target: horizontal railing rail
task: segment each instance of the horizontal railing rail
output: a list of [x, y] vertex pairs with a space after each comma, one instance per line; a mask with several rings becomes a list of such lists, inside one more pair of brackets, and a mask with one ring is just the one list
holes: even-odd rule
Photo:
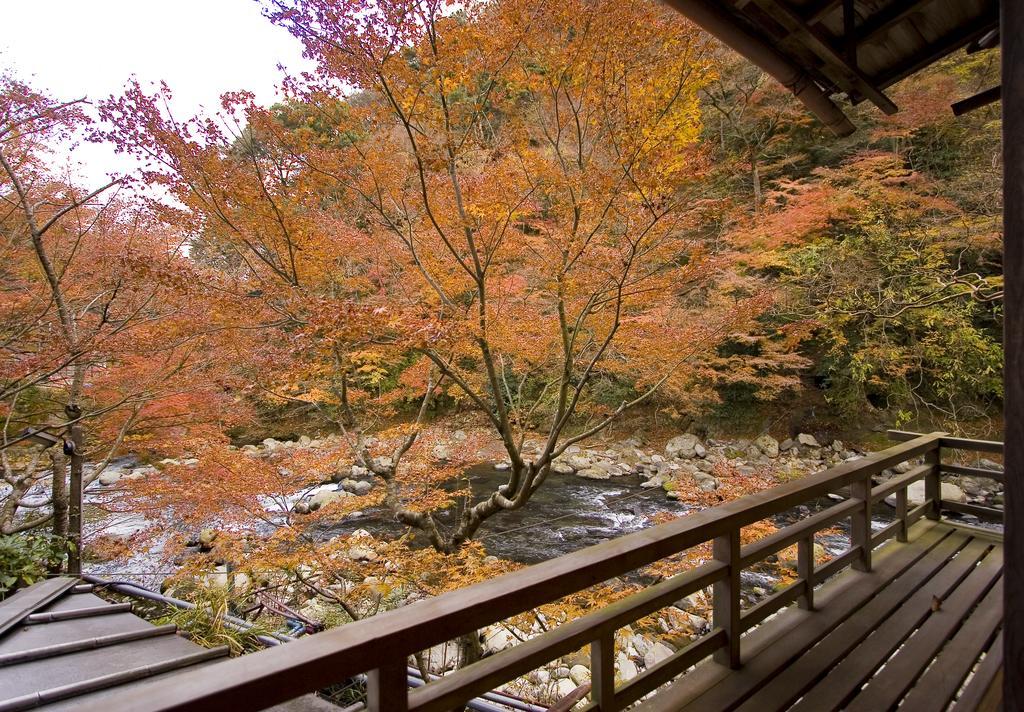
[[[591, 708], [605, 712], [624, 708], [711, 655], [722, 665], [740, 666], [741, 634], [793, 602], [813, 610], [815, 585], [848, 567], [870, 571], [873, 548], [892, 537], [905, 541], [910, 525], [921, 517], [939, 518], [940, 448], [950, 441], [963, 448], [969, 442], [933, 433], [908, 437], [893, 447], [794, 481], [462, 589], [304, 638], [285, 646], [245, 656], [116, 694], [103, 702], [104, 709], [197, 710], [222, 707], [238, 710], [258, 710], [367, 672], [367, 708], [387, 712], [449, 710], [557, 658], [590, 645], [591, 675]], [[409, 656], [708, 542], [712, 543], [712, 560], [411, 691], [406, 686], [406, 667]], [[712, 630], [627, 682], [618, 686], [614, 678], [615, 632], [685, 596], [712, 586]], [[740, 602], [740, 571], [796, 543], [797, 581], [742, 612]], [[741, 547], [740, 529], [848, 487], [851, 496], [755, 542]], [[851, 519], [851, 547], [820, 566], [814, 559], [814, 534], [845, 519]], [[896, 520], [878, 532], [872, 530], [872, 505], [893, 493], [896, 497]], [[876, 487], [872, 478], [890, 467], [922, 457], [924, 463]], [[908, 510], [907, 487], [921, 478], [926, 482], [926, 503]], [[987, 453], [998, 443], [985, 443]]]
[[[939, 512], [945, 511], [961, 514], [972, 515], [984, 520], [1002, 522], [1004, 514], [1001, 509], [976, 504], [952, 501], [941, 498], [941, 483], [944, 474], [959, 477], [964, 476], [989, 479], [1001, 484], [1005, 484], [1005, 476], [1002, 470], [970, 466], [943, 461], [940, 455], [937, 473], [932, 476]], [[998, 454], [1003, 454], [1003, 442], [979, 440], [943, 435], [939, 439], [940, 453], [942, 448], [965, 451]], [[922, 436], [918, 432], [888, 431], [889, 438], [896, 441], [909, 441]]]

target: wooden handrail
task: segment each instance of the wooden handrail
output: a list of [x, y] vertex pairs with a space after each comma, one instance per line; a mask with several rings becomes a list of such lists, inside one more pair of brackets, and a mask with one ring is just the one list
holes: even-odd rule
[[[448, 709], [565, 653], [594, 642], [595, 695], [599, 696], [601, 712], [621, 709], [712, 652], [725, 664], [739, 665], [740, 633], [794, 600], [813, 608], [813, 585], [850, 564], [870, 570], [872, 549], [877, 543], [871, 534], [872, 475], [922, 455], [935, 460], [944, 434], [934, 433], [909, 439], [890, 448], [803, 478], [487, 581], [280, 646], [163, 680], [120, 691], [85, 709], [201, 710], [222, 707], [237, 710], [260, 710], [368, 671], [370, 710]], [[709, 541], [714, 543], [714, 561], [654, 586], [408, 693], [403, 682], [408, 656]], [[608, 642], [613, 631], [708, 584], [714, 585], [715, 630], [616, 691], [607, 678], [613, 647]], [[798, 582], [741, 615], [739, 607], [739, 571], [793, 541], [798, 542]], [[739, 529], [850, 485], [853, 497], [741, 550]], [[822, 567], [813, 566], [813, 533], [847, 516], [855, 521], [852, 549]], [[919, 469], [921, 478], [938, 472], [935, 466]], [[904, 514], [903, 533], [916, 511]]]

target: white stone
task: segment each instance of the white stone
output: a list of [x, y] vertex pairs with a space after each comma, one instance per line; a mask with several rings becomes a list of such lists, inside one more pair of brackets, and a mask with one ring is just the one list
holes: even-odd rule
[[[920, 505], [924, 503], [926, 498], [925, 491], [925, 483], [922, 479], [910, 484], [907, 488], [907, 499], [908, 507], [912, 508]], [[943, 482], [941, 485], [940, 495], [943, 500], [961, 503], [966, 502], [966, 494], [960, 487], [954, 484]], [[896, 507], [896, 494], [894, 493], [885, 498], [886, 503]]]
[[114, 470], [108, 470], [101, 474], [98, 479], [99, 483], [104, 486], [109, 486], [114, 484], [122, 478], [122, 472]]
[[815, 448], [821, 447], [820, 445], [813, 435], [805, 433], [800, 433], [797, 437], [797, 442], [801, 445], [808, 447]]
[[769, 434], [763, 434], [754, 440], [754, 445], [758, 448], [761, 453], [770, 458], [774, 458], [778, 457], [780, 450], [778, 441]]
[[671, 439], [666, 445], [666, 456], [670, 458], [691, 458], [697, 456], [696, 447], [701, 443], [697, 436], [690, 433], [687, 433]]
[[671, 656], [674, 651], [666, 645], [660, 642], [655, 641], [644, 655], [644, 663], [646, 668], [649, 669]]
[[570, 677], [578, 686], [590, 681], [591, 673], [589, 669], [582, 665], [578, 664], [572, 666], [570, 669]]

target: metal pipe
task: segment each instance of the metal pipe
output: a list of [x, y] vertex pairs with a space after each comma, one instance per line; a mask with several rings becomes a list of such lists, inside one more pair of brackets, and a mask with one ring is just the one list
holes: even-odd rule
[[[126, 595], [162, 603], [186, 610], [196, 609], [196, 604], [159, 593], [127, 581], [108, 580], [97, 576], [86, 574], [80, 577], [89, 583], [109, 588]], [[514, 696], [496, 692], [487, 692], [467, 703], [467, 707], [478, 712], [508, 712], [487, 702], [492, 702], [523, 712], [546, 712], [546, 708], [532, 704]], [[272, 633], [272, 637], [260, 634], [256, 636], [260, 643], [268, 647], [272, 647], [296, 640], [296, 638], [284, 634]], [[253, 627], [251, 622], [226, 614], [223, 619], [229, 627], [245, 632]], [[409, 687], [419, 687], [424, 684], [419, 671], [415, 666], [408, 666]], [[431, 675], [432, 680], [440, 679], [438, 675]], [[365, 681], [365, 676], [357, 676], [361, 681]]]
[[837, 136], [846, 136], [855, 132], [855, 126], [806, 72], [751, 32], [743, 28], [725, 11], [717, 3], [706, 0], [667, 0], [668, 4], [768, 73], [792, 92], [801, 103]]

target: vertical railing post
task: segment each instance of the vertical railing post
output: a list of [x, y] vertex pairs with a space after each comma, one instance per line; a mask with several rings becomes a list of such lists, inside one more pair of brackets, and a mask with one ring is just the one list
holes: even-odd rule
[[898, 529], [896, 538], [898, 542], [908, 542], [908, 524], [907, 520], [908, 514], [908, 499], [907, 488], [905, 487], [895, 492], [896, 502], [896, 519], [901, 522], [900, 528]]
[[814, 551], [814, 533], [798, 542], [797, 568], [799, 577], [803, 583], [803, 592], [798, 600], [798, 604], [801, 609], [814, 610], [814, 574], [815, 570]]
[[[925, 464], [932, 467], [925, 476], [925, 498], [928, 505], [926, 512], [926, 518], [933, 520], [939, 520], [941, 511], [941, 487], [940, 464], [940, 439], [936, 437], [934, 449], [925, 453], [923, 457]], [[937, 436], [942, 434], [932, 433]]]
[[370, 671], [367, 676], [367, 711], [372, 712], [406, 712], [408, 708], [408, 671], [404, 658], [396, 661], [392, 661], [381, 667]]
[[592, 701], [600, 712], [618, 712], [618, 708], [615, 704], [615, 675], [614, 665], [615, 659], [614, 630], [603, 635], [591, 643], [590, 655], [591, 659], [591, 695]]
[[872, 571], [872, 536], [871, 517], [872, 513], [871, 492], [872, 481], [869, 470], [861, 478], [851, 484], [851, 494], [852, 498], [861, 502], [861, 506], [851, 514], [851, 543], [860, 549], [860, 556], [853, 561], [852, 566], [857, 571]]
[[727, 639], [726, 646], [715, 651], [714, 656], [715, 661], [734, 669], [740, 667], [740, 638], [741, 632], [740, 609], [740, 544], [739, 529], [713, 540], [713, 556], [715, 560], [725, 563], [728, 567], [726, 577], [722, 580], [715, 582], [713, 588], [713, 624], [724, 630]]

